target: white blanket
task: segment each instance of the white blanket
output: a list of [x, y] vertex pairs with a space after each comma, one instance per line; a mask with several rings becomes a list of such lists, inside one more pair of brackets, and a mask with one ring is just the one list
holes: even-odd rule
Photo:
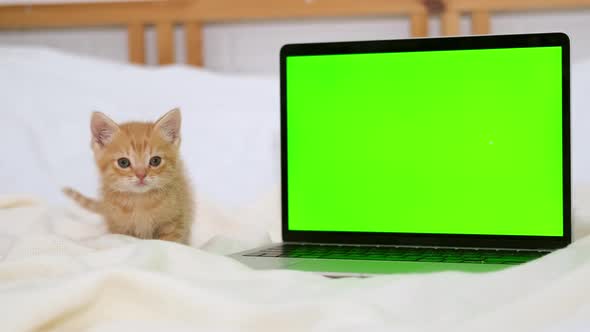
[[[363, 279], [331, 280], [309, 273], [286, 271], [253, 271], [228, 258], [217, 254], [268, 241], [264, 234], [242, 233], [248, 228], [237, 222], [226, 222], [226, 230], [236, 236], [232, 239], [226, 236], [209, 241], [202, 248], [212, 253], [168, 242], [139, 240], [125, 236], [105, 234], [103, 226], [92, 216], [82, 211], [52, 207], [31, 199], [6, 198], [0, 202], [0, 251], [3, 261], [0, 266], [0, 326], [2, 331], [299, 331], [427, 331], [586, 331], [590, 323], [590, 237], [578, 241], [571, 246], [533, 262], [496, 273], [474, 274], [451, 272], [417, 275], [394, 275]], [[202, 215], [201, 223], [216, 222], [215, 215]]]
[[[590, 104], [583, 91], [590, 76], [590, 63], [579, 65], [574, 78], [574, 176], [578, 193], [574, 194], [576, 244], [536, 261], [496, 273], [472, 274], [453, 272], [417, 275], [395, 275], [372, 278], [332, 280], [308, 273], [285, 271], [252, 271], [221, 255], [279, 239], [278, 168], [278, 101], [276, 78], [226, 76], [182, 67], [151, 69], [102, 62], [38, 49], [0, 48], [0, 140], [2, 144], [0, 171], [0, 331], [268, 331], [368, 331], [585, 331], [590, 324], [590, 237], [584, 238], [589, 233], [590, 187], [581, 184], [590, 181], [590, 154], [585, 152], [590, 120], [584, 111]], [[88, 144], [88, 119], [91, 110], [102, 110], [118, 120], [151, 119], [175, 105], [184, 108], [183, 153], [195, 183], [199, 204], [191, 247], [157, 241], [143, 241], [124, 236], [107, 234], [99, 218], [82, 210], [62, 199], [59, 186], [71, 185], [90, 195], [96, 191], [96, 176]], [[24, 193], [20, 198], [8, 194]]]

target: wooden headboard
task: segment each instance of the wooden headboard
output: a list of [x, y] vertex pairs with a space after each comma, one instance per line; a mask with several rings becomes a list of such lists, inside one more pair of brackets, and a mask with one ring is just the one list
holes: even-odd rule
[[590, 9], [590, 0], [444, 0], [444, 11], [441, 16], [441, 33], [444, 35], [456, 35], [460, 34], [460, 21], [461, 15], [471, 15], [471, 30], [470, 34], [487, 34], [493, 31], [491, 24], [491, 15], [495, 13], [525, 11], [568, 10], [584, 8]]
[[186, 57], [188, 65], [203, 66], [203, 23], [223, 22], [320, 17], [409, 16], [411, 36], [420, 37], [428, 35], [428, 4], [421, 0], [160, 0], [150, 1], [117, 2], [70, 3], [66, 4], [0, 5], [0, 29], [61, 27], [70, 28], [89, 26], [127, 26], [128, 36], [128, 52], [131, 63], [145, 64], [145, 30], [147, 26], [155, 26], [157, 43], [158, 64], [169, 64], [175, 61], [174, 27], [181, 24], [185, 30]]
[[145, 64], [145, 31], [147, 26], [155, 26], [158, 60], [158, 64], [169, 64], [175, 62], [174, 27], [181, 24], [185, 31], [185, 44], [187, 64], [198, 66], [203, 66], [203, 25], [208, 23], [282, 19], [295, 19], [329, 17], [385, 17], [402, 16], [409, 17], [410, 33], [412, 37], [424, 37], [429, 35], [428, 18], [432, 14], [441, 15], [441, 34], [446, 35], [460, 35], [460, 19], [462, 15], [472, 15], [471, 34], [486, 34], [491, 32], [491, 14], [498, 12], [590, 8], [590, 0], [142, 0], [132, 1], [102, 0], [102, 2], [20, 5], [0, 5], [0, 29], [32, 29], [56, 27], [71, 28], [94, 26], [119, 26], [126, 27], [128, 36], [128, 52], [130, 61], [139, 64]]

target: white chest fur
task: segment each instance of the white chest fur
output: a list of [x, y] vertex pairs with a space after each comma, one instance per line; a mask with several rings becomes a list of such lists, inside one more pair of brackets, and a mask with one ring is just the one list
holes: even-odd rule
[[147, 211], [142, 211], [139, 209], [135, 209], [139, 211], [133, 211], [130, 216], [129, 225], [129, 232], [140, 238], [144, 238], [145, 239], [149, 238], [153, 238], [157, 225], [157, 216], [154, 215], [154, 213], [150, 213]]

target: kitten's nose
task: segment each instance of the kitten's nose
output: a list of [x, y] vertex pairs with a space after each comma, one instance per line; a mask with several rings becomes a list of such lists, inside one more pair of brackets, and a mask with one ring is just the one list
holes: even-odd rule
[[140, 181], [143, 181], [146, 176], [146, 174], [145, 170], [136, 170], [135, 173], [137, 177]]

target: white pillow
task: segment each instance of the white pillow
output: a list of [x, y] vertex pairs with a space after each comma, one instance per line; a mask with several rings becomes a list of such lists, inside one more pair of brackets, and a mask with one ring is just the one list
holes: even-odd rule
[[0, 194], [28, 193], [54, 201], [65, 202], [59, 188], [65, 185], [71, 186], [90, 196], [95, 196], [97, 189], [97, 174], [90, 149], [89, 119], [93, 110], [102, 111], [118, 122], [131, 120], [152, 121], [174, 107], [180, 107], [183, 113], [182, 140], [182, 153], [197, 193], [228, 208], [245, 206], [279, 183], [279, 113], [278, 82], [276, 78], [239, 76], [213, 73], [182, 66], [158, 68], [140, 67], [75, 56], [40, 48], [5, 48], [0, 48], [0, 113], [0, 138], [3, 146], [0, 167]]
[[581, 186], [586, 186], [590, 185], [590, 150], [589, 146], [590, 142], [590, 59], [581, 62], [573, 64], [571, 68], [571, 96], [572, 100], [571, 105], [572, 113], [571, 126], [572, 140], [572, 167], [574, 184]]

